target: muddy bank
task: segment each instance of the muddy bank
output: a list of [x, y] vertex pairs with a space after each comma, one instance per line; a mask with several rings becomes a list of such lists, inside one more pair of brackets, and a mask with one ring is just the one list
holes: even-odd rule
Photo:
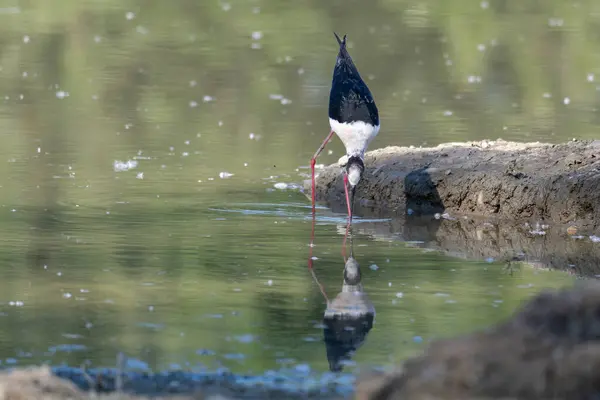
[[382, 400], [405, 399], [595, 399], [600, 391], [600, 291], [600, 284], [594, 280], [567, 290], [541, 293], [526, 304], [509, 320], [485, 331], [433, 343], [422, 356], [409, 360], [396, 372], [371, 378], [358, 385], [358, 399]]
[[[522, 143], [483, 140], [476, 142], [442, 144], [432, 148], [389, 147], [368, 152], [365, 161], [366, 170], [363, 179], [357, 188], [357, 202], [363, 209], [357, 209], [358, 214], [367, 211], [369, 215], [428, 214], [445, 211], [465, 215], [493, 216], [515, 220], [544, 220], [562, 224], [574, 223], [588, 229], [600, 228], [600, 141], [572, 141], [564, 144]], [[335, 164], [321, 170], [317, 179], [317, 199], [326, 203], [333, 208], [340, 207], [344, 202], [342, 178], [339, 165]], [[310, 182], [305, 182], [306, 193], [310, 192]]]

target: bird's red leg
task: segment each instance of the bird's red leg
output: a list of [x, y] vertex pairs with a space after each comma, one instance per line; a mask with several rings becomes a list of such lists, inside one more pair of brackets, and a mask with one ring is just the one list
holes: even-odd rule
[[313, 215], [315, 212], [316, 197], [315, 172], [315, 168], [316, 160], [318, 156], [322, 151], [330, 140], [334, 133], [332, 129], [321, 145], [315, 153], [311, 160], [311, 189], [312, 203], [312, 207]]
[[344, 183], [345, 195], [347, 204], [347, 208], [349, 220], [351, 223], [352, 219], [352, 215], [350, 199], [348, 189], [348, 175], [346, 174], [344, 174]]
[[329, 303], [329, 300], [327, 296], [326, 292], [324, 288], [317, 278], [313, 268], [313, 250], [314, 246], [315, 228], [316, 222], [315, 215], [313, 212], [312, 222], [311, 235], [309, 247], [308, 268], [312, 276], [319, 288], [327, 303]]

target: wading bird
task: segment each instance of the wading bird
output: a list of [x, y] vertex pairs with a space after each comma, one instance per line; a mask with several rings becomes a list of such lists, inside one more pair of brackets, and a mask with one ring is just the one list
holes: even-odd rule
[[[337, 162], [343, 169], [345, 194], [349, 217], [351, 221], [356, 186], [359, 182], [364, 171], [364, 156], [369, 144], [378, 133], [380, 128], [378, 110], [372, 95], [366, 84], [361, 77], [346, 47], [346, 34], [341, 41], [339, 36], [333, 32], [339, 44], [339, 51], [334, 69], [329, 102], [329, 119], [331, 131], [311, 159], [311, 174], [312, 204], [313, 214], [315, 210], [316, 195], [315, 188], [315, 164], [318, 156], [332, 137], [335, 132], [345, 146], [346, 154]], [[349, 197], [348, 184], [351, 188]]]

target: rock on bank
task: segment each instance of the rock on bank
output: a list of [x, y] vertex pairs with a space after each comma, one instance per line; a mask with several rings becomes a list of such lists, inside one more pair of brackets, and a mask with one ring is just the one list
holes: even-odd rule
[[[590, 141], [572, 141], [564, 144], [524, 143], [508, 142], [500, 139], [496, 141], [484, 141], [460, 143], [448, 143], [429, 148], [388, 147], [368, 152], [365, 159], [365, 173], [357, 188], [356, 212], [386, 214], [405, 213], [409, 208], [412, 212], [425, 214], [445, 211], [452, 213], [489, 216], [493, 215], [504, 218], [549, 220], [561, 223], [575, 223], [592, 228], [600, 226], [600, 140]], [[344, 210], [343, 184], [340, 167], [336, 164], [323, 168], [317, 179], [317, 199], [325, 202], [334, 209]], [[306, 181], [305, 188], [310, 192], [310, 182]]]

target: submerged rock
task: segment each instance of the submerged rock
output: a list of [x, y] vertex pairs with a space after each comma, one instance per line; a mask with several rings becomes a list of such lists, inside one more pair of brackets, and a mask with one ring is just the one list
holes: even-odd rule
[[362, 379], [358, 384], [357, 399], [383, 400], [402, 399], [596, 399], [600, 393], [600, 282], [585, 282], [566, 290], [542, 292], [522, 307], [511, 319], [490, 329], [454, 339], [441, 340], [432, 344], [422, 356], [409, 360], [397, 372]]
[[[600, 228], [600, 141], [574, 141], [558, 145], [539, 143], [518, 143], [498, 140], [474, 142], [441, 144], [432, 148], [389, 147], [368, 152], [365, 158], [365, 174], [357, 187], [356, 198], [357, 212], [382, 215], [407, 214], [430, 214], [448, 212], [452, 213], [488, 216], [493, 215], [510, 219], [524, 219], [539, 218], [591, 228]], [[337, 164], [323, 168], [317, 179], [317, 199], [326, 202], [334, 209], [345, 210], [343, 184], [340, 168]], [[310, 182], [305, 182], [305, 188], [310, 196]]]

